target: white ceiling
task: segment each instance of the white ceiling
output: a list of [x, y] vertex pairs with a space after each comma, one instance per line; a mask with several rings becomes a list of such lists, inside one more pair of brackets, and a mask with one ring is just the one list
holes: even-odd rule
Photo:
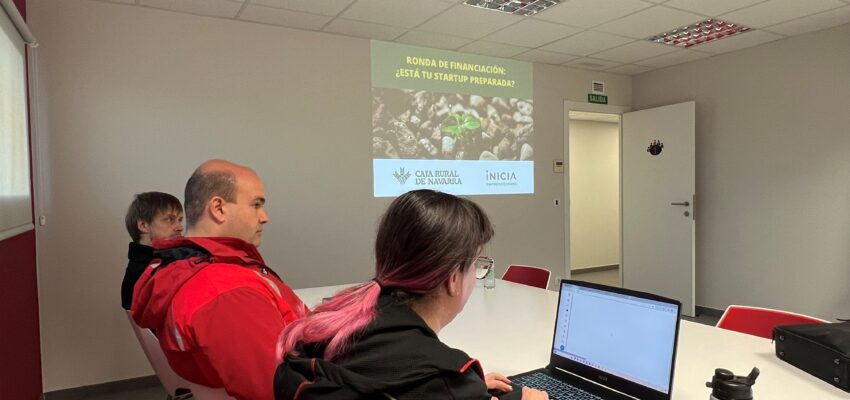
[[[749, 47], [850, 22], [850, 0], [564, 0], [560, 4], [531, 17], [515, 16], [463, 5], [463, 0], [100, 0], [110, 2], [229, 19], [418, 45], [500, 57], [631, 75]], [[722, 40], [684, 49], [648, 42], [647, 37], [710, 17], [714, 17], [745, 25], [755, 29]]]

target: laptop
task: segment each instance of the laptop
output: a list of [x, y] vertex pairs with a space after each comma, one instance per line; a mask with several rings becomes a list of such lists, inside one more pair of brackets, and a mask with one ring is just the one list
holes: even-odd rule
[[579, 281], [561, 280], [560, 292], [549, 365], [544, 368], [509, 377], [515, 390], [497, 397], [501, 399], [521, 399], [521, 385], [548, 391], [550, 399], [627, 400], [671, 400], [671, 395], [679, 326], [681, 302], [647, 293]]

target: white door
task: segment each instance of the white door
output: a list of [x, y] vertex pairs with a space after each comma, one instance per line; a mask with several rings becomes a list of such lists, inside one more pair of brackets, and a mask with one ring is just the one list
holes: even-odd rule
[[695, 223], [693, 206], [695, 190], [695, 102], [677, 104], [622, 114], [622, 266], [623, 286], [630, 289], [649, 292], [678, 300], [683, 304], [682, 313], [689, 316], [695, 316]]

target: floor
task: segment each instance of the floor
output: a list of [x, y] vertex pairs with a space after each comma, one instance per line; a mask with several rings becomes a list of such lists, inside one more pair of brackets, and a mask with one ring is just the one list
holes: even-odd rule
[[581, 272], [577, 270], [572, 270], [571, 279], [606, 285], [619, 287], [622, 286], [621, 282], [619, 268], [609, 270], [590, 272]]
[[[166, 394], [163, 388], [159, 386], [123, 391], [119, 391], [81, 398], [80, 400], [166, 400]], [[49, 400], [49, 395], [46, 399]]]
[[[129, 400], [164, 400], [166, 396], [162, 388], [158, 387], [149, 387], [151, 388], [140, 389], [101, 395], [93, 397], [87, 397], [79, 400], [110, 400], [114, 399]], [[571, 275], [573, 279], [613, 286], [620, 286], [619, 270], [615, 269], [613, 270], [575, 274]], [[717, 322], [718, 318], [709, 316], [697, 316], [696, 318], [682, 317], [683, 319], [714, 326]]]

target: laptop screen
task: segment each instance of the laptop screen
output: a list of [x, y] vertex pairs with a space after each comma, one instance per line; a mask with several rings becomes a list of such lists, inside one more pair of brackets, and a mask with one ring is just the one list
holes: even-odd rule
[[578, 284], [562, 281], [553, 346], [553, 354], [662, 393], [669, 394], [678, 326], [679, 308], [677, 304], [636, 296], [637, 292], [622, 290], [618, 293], [601, 286]]

